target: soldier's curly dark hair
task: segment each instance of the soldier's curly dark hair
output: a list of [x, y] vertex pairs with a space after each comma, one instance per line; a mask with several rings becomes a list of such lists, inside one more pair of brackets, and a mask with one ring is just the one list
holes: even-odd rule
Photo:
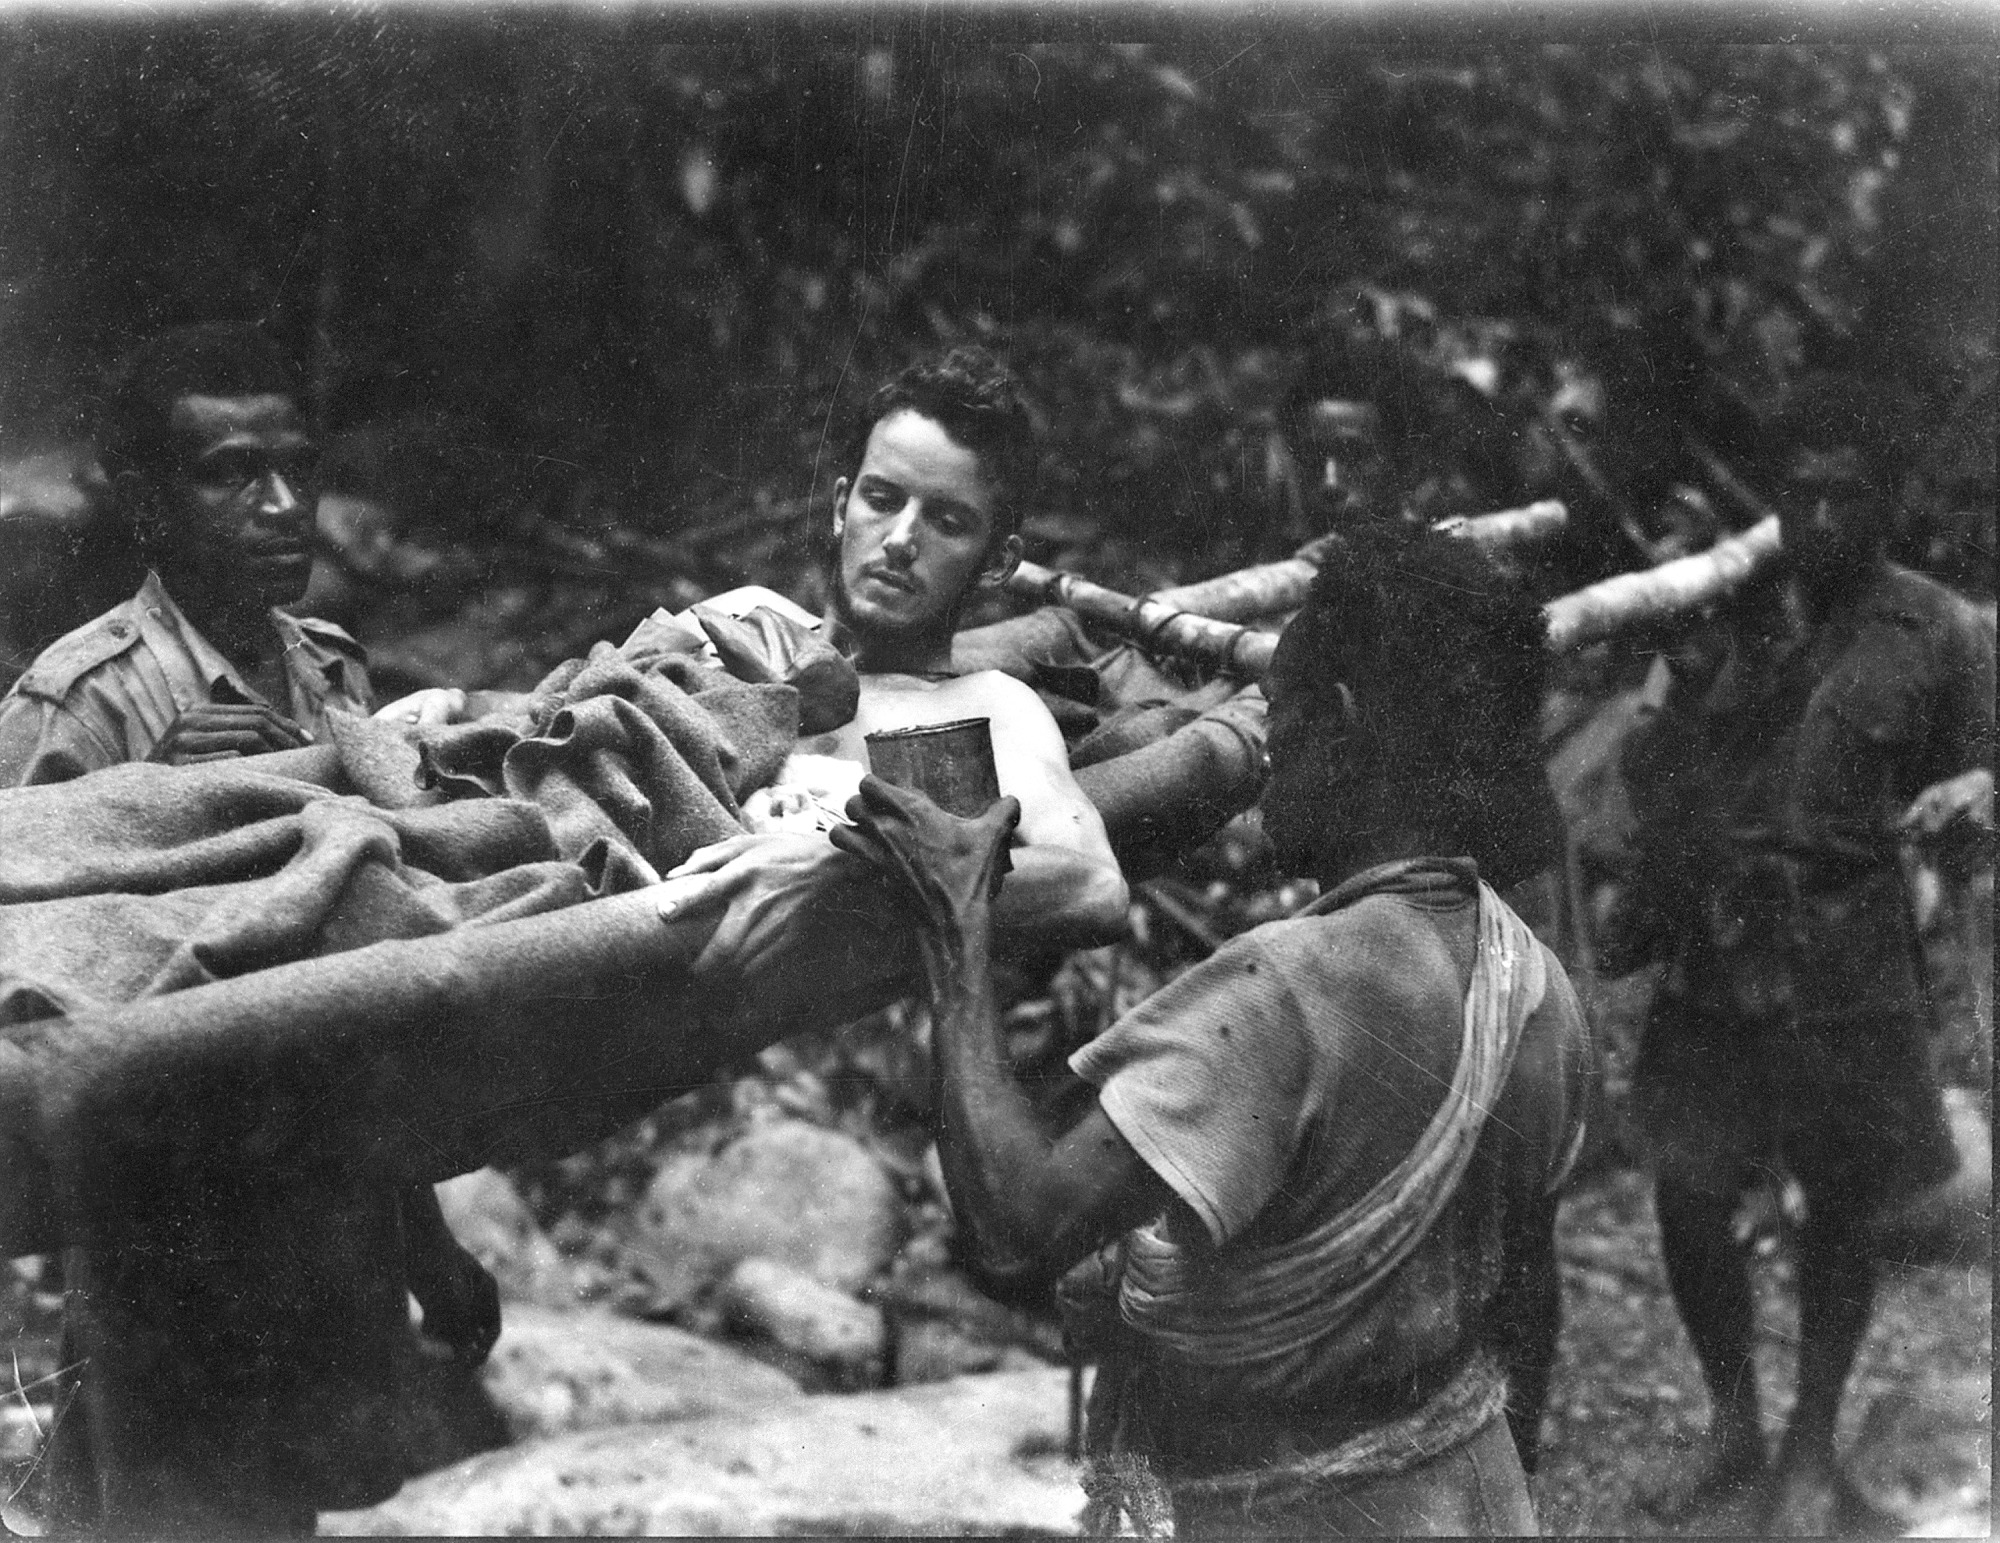
[[170, 418], [176, 400], [192, 394], [231, 396], [274, 394], [299, 399], [299, 377], [279, 347], [256, 325], [243, 322], [212, 322], [174, 328], [157, 334], [128, 355], [113, 376], [100, 407], [97, 425], [98, 453], [107, 477], [130, 471], [156, 475], [174, 470]]
[[[1366, 771], [1393, 799], [1401, 817], [1421, 828], [1439, 855], [1472, 857], [1495, 885], [1516, 884], [1556, 859], [1559, 836], [1557, 812], [1545, 775], [1538, 728], [1548, 663], [1545, 619], [1536, 603], [1468, 541], [1395, 521], [1355, 528], [1327, 551], [1305, 607], [1288, 630], [1315, 690], [1349, 693], [1340, 711], [1364, 715], [1371, 754]], [[1331, 798], [1323, 818], [1336, 822], [1346, 816]]]
[[897, 411], [909, 409], [937, 422], [958, 442], [972, 451], [1000, 493], [992, 538], [997, 541], [1017, 531], [1023, 505], [1031, 498], [1036, 466], [1033, 424], [1019, 380], [988, 351], [969, 344], [952, 349], [940, 358], [910, 365], [876, 390], [849, 433], [844, 464], [849, 475], [860, 464], [874, 426]]

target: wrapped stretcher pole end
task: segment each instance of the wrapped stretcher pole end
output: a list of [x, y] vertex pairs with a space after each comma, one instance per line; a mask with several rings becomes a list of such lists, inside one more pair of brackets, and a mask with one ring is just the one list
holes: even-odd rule
[[288, 964], [94, 1013], [12, 1025], [0, 1041], [0, 1111], [7, 1168], [0, 1186], [0, 1246], [9, 1256], [114, 1241], [127, 1218], [199, 1177], [204, 1166], [251, 1162], [368, 1171], [388, 1184], [430, 1183], [492, 1163], [573, 1152], [708, 1079], [716, 1069], [790, 1033], [833, 1024], [892, 999], [904, 986], [912, 961], [894, 913], [866, 879], [842, 868], [786, 913], [766, 916], [736, 962], [723, 961], [698, 980], [690, 966], [715, 930], [714, 912], [664, 924], [649, 891], [610, 897], [551, 913]]

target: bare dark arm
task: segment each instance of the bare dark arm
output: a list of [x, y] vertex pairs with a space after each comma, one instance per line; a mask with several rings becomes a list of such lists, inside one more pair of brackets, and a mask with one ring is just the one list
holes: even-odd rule
[[1507, 1420], [1524, 1468], [1532, 1476], [1538, 1463], [1541, 1421], [1554, 1366], [1560, 1320], [1560, 1284], [1554, 1234], [1557, 1200], [1552, 1195], [1531, 1201], [1523, 1214], [1510, 1217], [1502, 1286], [1495, 1308], [1498, 1340], [1506, 1362], [1508, 1378]]
[[1011, 798], [977, 820], [956, 820], [922, 798], [870, 777], [849, 811], [860, 823], [834, 832], [834, 842], [894, 874], [913, 923], [931, 995], [941, 1161], [954, 1205], [987, 1267], [1006, 1274], [1054, 1274], [1114, 1234], [1156, 1216], [1173, 1198], [1092, 1098], [1063, 1130], [1047, 1131], [1011, 1070], [991, 993], [990, 962], [995, 865], [1017, 815]]
[[409, 1288], [423, 1310], [422, 1330], [426, 1336], [450, 1347], [457, 1358], [475, 1366], [485, 1361], [502, 1329], [498, 1285], [484, 1267], [457, 1241], [444, 1218], [434, 1188], [421, 1184], [407, 1187], [402, 1193], [406, 1272]]

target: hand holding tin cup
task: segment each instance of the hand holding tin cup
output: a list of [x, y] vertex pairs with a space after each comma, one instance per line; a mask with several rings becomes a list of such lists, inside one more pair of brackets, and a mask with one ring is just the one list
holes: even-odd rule
[[980, 717], [866, 735], [866, 743], [872, 772], [887, 783], [924, 794], [946, 812], [968, 819], [984, 813], [1000, 798], [989, 719]]
[[[922, 793], [945, 812], [961, 818], [975, 818], [987, 812], [1001, 797], [992, 745], [990, 719], [979, 717], [871, 734], [865, 737], [871, 769], [876, 777], [895, 786]], [[1005, 849], [999, 853], [996, 881], [1012, 868]]]

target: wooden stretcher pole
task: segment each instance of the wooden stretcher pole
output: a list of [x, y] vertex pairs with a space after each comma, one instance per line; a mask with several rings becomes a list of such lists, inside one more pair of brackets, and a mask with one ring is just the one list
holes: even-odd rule
[[[1244, 679], [1259, 680], [1267, 667], [1276, 636], [1235, 623], [1295, 610], [1305, 599], [1318, 564], [1303, 555], [1139, 597], [1129, 596], [1073, 575], [1022, 562], [1008, 582], [1009, 591], [1046, 605], [1061, 605], [1151, 650], [1187, 659]], [[1562, 529], [1567, 515], [1560, 501], [1546, 500], [1525, 507], [1444, 522], [1438, 528], [1487, 547], [1504, 548], [1548, 538]]]
[[[1296, 610], [1304, 601], [1318, 564], [1310, 556], [1298, 556], [1155, 592], [1150, 599], [1158, 604], [1218, 621], [1241, 623]], [[1438, 528], [1477, 542], [1486, 548], [1509, 550], [1551, 539], [1566, 527], [1566, 507], [1558, 500], [1542, 500], [1525, 506], [1476, 516], [1463, 516], [1439, 523]], [[1042, 591], [1033, 577], [1010, 584], [1014, 592], [1036, 598]]]
[[1157, 596], [1132, 597], [1070, 574], [1023, 562], [1009, 581], [1009, 589], [1046, 605], [1061, 605], [1149, 650], [1198, 662], [1251, 680], [1260, 677], [1269, 657], [1259, 654], [1254, 640], [1272, 635], [1177, 608]]
[[[1182, 658], [1245, 680], [1262, 680], [1275, 650], [1277, 634], [1195, 613], [1170, 603], [1173, 598], [1218, 596], [1223, 609], [1245, 608], [1253, 616], [1302, 604], [1314, 565], [1298, 557], [1149, 596], [1132, 597], [1074, 576], [1023, 562], [1008, 587], [1043, 604], [1062, 605], [1147, 649]], [[1551, 651], [1571, 651], [1631, 627], [1689, 612], [1725, 598], [1775, 555], [1779, 545], [1778, 520], [1773, 516], [1701, 553], [1638, 572], [1618, 575], [1546, 604]], [[1464, 521], [1449, 529], [1475, 541], [1493, 536], [1478, 520], [1512, 520], [1535, 513], [1530, 509]]]
[[1780, 544], [1779, 520], [1773, 514], [1740, 534], [1725, 538], [1703, 552], [1676, 559], [1647, 570], [1617, 575], [1545, 605], [1550, 650], [1557, 652], [1573, 650], [1636, 626], [1691, 612], [1725, 598], [1777, 554]]

